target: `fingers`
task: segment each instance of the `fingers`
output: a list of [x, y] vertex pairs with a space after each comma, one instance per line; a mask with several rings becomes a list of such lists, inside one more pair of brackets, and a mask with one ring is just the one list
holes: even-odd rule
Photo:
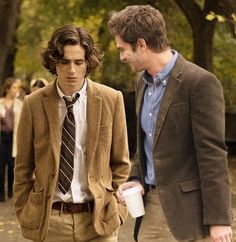
[[231, 242], [232, 240], [232, 230], [230, 226], [213, 225], [212, 225], [210, 229], [210, 234], [212, 242]]
[[140, 189], [142, 193], [142, 195], [144, 194], [144, 190], [142, 184], [141, 186], [140, 182], [136, 181], [130, 181], [132, 182], [128, 182], [121, 184], [123, 185], [120, 185], [117, 191], [116, 196], [119, 202], [120, 203], [124, 205], [125, 205], [125, 202], [123, 196], [123, 191], [127, 190], [128, 189], [134, 187], [138, 187], [136, 186], [140, 187]]

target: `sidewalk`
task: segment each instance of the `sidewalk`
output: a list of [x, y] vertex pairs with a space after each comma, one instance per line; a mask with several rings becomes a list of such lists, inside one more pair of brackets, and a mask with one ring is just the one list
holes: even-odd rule
[[1, 202], [0, 205], [0, 241], [3, 242], [29, 242], [29, 240], [24, 239], [21, 235], [21, 233], [20, 228], [16, 219], [12, 204], [13, 203], [12, 199], [10, 199], [5, 202]]
[[[17, 221], [15, 215], [12, 204], [12, 199], [10, 199], [3, 203], [1, 201], [0, 206], [0, 242], [29, 242], [30, 240], [25, 239], [22, 237], [20, 229]], [[234, 219], [233, 223], [234, 239], [233, 241], [236, 242], [236, 156], [235, 156], [230, 159], [229, 164], [230, 173], [231, 177], [232, 191], [232, 200]], [[132, 238], [133, 230], [134, 220], [129, 216], [125, 223], [121, 228], [119, 234], [119, 242], [134, 242]]]

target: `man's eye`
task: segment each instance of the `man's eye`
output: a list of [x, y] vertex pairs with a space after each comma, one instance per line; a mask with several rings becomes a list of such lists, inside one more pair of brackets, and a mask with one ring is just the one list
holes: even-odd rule
[[60, 63], [63, 64], [68, 64], [68, 61], [66, 60], [61, 60]]
[[76, 61], [75, 64], [78, 65], [82, 65], [84, 62], [84, 60], [78, 60], [80, 61]]

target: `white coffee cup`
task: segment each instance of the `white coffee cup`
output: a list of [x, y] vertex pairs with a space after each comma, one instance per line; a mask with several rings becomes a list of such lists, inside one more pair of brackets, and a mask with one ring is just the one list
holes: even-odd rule
[[139, 217], [144, 215], [145, 213], [144, 207], [143, 200], [141, 192], [141, 188], [139, 187], [133, 187], [128, 189], [127, 189], [123, 191], [123, 197], [124, 199], [129, 212], [133, 218]]

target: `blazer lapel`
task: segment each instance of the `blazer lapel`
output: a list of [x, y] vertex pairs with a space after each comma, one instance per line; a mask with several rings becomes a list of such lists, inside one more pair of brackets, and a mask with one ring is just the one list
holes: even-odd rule
[[[46, 89], [44, 97], [42, 101], [48, 120], [50, 133], [49, 134], [51, 142], [51, 145], [55, 159], [56, 163], [56, 166], [59, 167], [60, 153], [60, 136], [59, 115], [59, 109], [58, 107], [60, 98], [56, 90], [56, 82], [55, 82], [50, 85], [48, 85], [47, 89]], [[44, 137], [47, 138], [47, 137], [48, 136]]]
[[180, 81], [180, 76], [181, 76], [184, 63], [184, 59], [180, 54], [173, 69], [170, 74], [168, 81], [163, 97], [161, 101], [160, 107], [157, 120], [155, 132], [154, 137], [154, 144], [157, 142], [160, 132], [161, 129], [165, 120], [168, 110], [173, 99], [175, 95], [179, 85]]
[[99, 135], [101, 119], [102, 103], [102, 98], [100, 97], [98, 92], [92, 81], [88, 80], [87, 95], [88, 95], [87, 100], [87, 131], [86, 152], [86, 167], [88, 172], [89, 170], [91, 165], [91, 161], [95, 160], [93, 159], [97, 145]]
[[[136, 110], [138, 117], [140, 117], [141, 109], [142, 106], [144, 93], [145, 89], [145, 85], [146, 85], [144, 80], [139, 80], [139, 83], [140, 87], [138, 89], [138, 95], [136, 95], [136, 100], [137, 98], [136, 105]], [[140, 118], [139, 119], [140, 121]]]
[[[141, 78], [143, 79], [138, 80], [138, 85], [140, 85], [140, 87], [137, 87], [136, 101], [136, 105], [137, 121], [137, 126], [140, 127], [141, 127], [141, 109], [143, 101], [143, 100], [145, 89], [146, 84], [142, 77]], [[139, 142], [141, 138], [141, 131], [140, 133], [141, 129], [140, 128], [136, 129], [138, 130], [138, 135], [137, 133], [138, 139], [138, 146], [140, 142]]]

